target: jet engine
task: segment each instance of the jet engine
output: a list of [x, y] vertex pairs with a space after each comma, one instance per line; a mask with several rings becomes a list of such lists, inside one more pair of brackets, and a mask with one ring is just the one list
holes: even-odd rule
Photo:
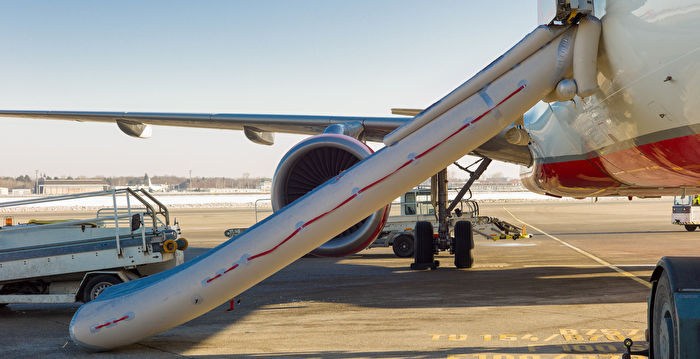
[[[362, 142], [350, 136], [331, 134], [320, 134], [306, 139], [294, 146], [282, 159], [275, 172], [272, 185], [272, 205], [274, 212], [281, 209], [358, 162], [371, 154], [372, 150]], [[352, 226], [316, 249], [311, 253], [320, 256], [339, 257], [355, 253], [369, 246], [381, 231], [388, 215], [388, 205]]]

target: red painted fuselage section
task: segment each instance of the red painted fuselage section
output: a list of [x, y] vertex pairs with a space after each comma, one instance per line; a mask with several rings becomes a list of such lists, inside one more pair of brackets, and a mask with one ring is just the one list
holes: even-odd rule
[[607, 154], [579, 160], [547, 163], [535, 163], [534, 174], [541, 188], [547, 193], [562, 196], [580, 196], [639, 195], [643, 196], [673, 194], [682, 188], [692, 189], [700, 185], [700, 135], [694, 135], [661, 141], [621, 150]]
[[598, 92], [589, 98], [549, 104], [542, 103], [525, 114], [525, 127], [533, 140], [529, 146], [533, 156], [533, 165], [521, 173], [523, 183], [534, 192], [569, 197], [677, 195], [687, 193], [700, 193], [700, 34], [700, 1], [609, 1], [606, 7], [596, 10], [603, 23], [598, 60]]

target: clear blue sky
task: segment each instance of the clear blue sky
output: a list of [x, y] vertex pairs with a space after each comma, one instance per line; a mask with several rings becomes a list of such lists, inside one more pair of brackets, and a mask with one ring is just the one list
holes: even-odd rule
[[[0, 1], [0, 109], [156, 111], [354, 115], [389, 115], [390, 107], [426, 107], [470, 77], [530, 32], [537, 25], [536, 0], [482, 1], [301, 1]], [[277, 144], [271, 147], [250, 144], [241, 132], [155, 127], [153, 139], [134, 139], [122, 134], [115, 125], [58, 121], [0, 119], [0, 150], [2, 154], [1, 176], [33, 175], [35, 168], [52, 176], [169, 174], [185, 176], [190, 168], [195, 176], [238, 176], [246, 172], [254, 176], [271, 176], [281, 156], [302, 137], [277, 134]], [[499, 171], [516, 177], [517, 167], [493, 166], [492, 172]]]

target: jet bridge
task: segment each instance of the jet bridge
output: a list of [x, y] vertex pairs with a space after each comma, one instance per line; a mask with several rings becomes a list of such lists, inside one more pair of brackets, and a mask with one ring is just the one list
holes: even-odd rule
[[[386, 147], [368, 157], [243, 233], [191, 261], [165, 272], [112, 287], [104, 291], [96, 300], [82, 306], [75, 314], [70, 324], [70, 336], [80, 346], [97, 350], [104, 350], [133, 343], [193, 319], [213, 309], [285, 267], [339, 233], [348, 226], [358, 222], [496, 135], [544, 97], [552, 94], [567, 95], [560, 88], [571, 89], [560, 84], [575, 73], [573, 58], [577, 56], [593, 57], [597, 54], [574, 53], [574, 39], [584, 35], [594, 37], [598, 35], [577, 33], [577, 26], [539, 26], [510, 50], [475, 76], [385, 138]], [[594, 26], [597, 20], [583, 18]]]

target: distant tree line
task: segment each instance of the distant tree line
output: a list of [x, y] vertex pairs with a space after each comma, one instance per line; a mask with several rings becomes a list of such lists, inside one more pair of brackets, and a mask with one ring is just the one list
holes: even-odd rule
[[34, 179], [27, 175], [23, 175], [15, 178], [11, 177], [0, 177], [0, 187], [15, 189], [20, 189], [22, 188], [29, 189], [33, 188], [34, 184]]
[[[150, 177], [152, 184], [168, 184], [172, 189], [179, 190], [183, 190], [195, 188], [246, 188], [253, 189], [257, 188], [264, 182], [270, 180], [270, 178], [262, 177], [250, 177], [247, 173], [241, 178], [216, 177], [192, 177], [192, 184], [189, 178], [169, 175], [158, 175]], [[120, 176], [110, 177], [98, 176], [92, 178], [104, 179], [107, 184], [111, 186], [133, 186], [148, 185], [149, 175], [145, 174], [144, 176]], [[29, 189], [34, 187], [35, 178], [25, 175], [15, 177], [0, 177], [0, 187], [10, 188], [14, 189], [25, 188]], [[70, 180], [75, 178], [70, 176], [66, 177], [54, 177], [41, 174], [40, 178], [52, 179], [56, 180], [61, 179], [66, 179]], [[86, 179], [87, 177], [81, 177], [76, 179]]]

